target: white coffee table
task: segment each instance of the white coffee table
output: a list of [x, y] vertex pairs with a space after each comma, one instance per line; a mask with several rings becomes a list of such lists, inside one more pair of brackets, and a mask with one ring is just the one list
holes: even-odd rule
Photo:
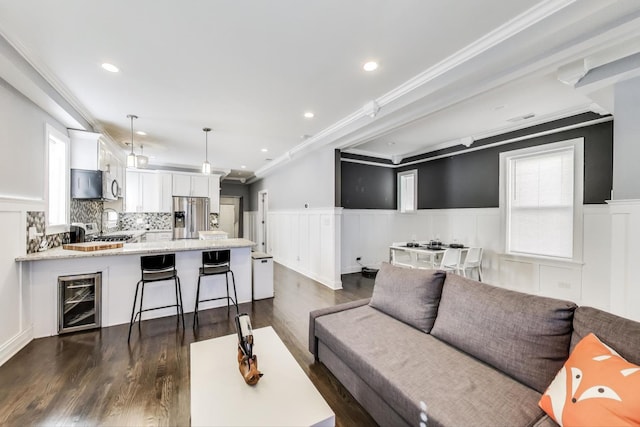
[[255, 342], [254, 352], [258, 357], [258, 367], [265, 374], [256, 386], [250, 386], [245, 383], [238, 369], [237, 356], [237, 335], [230, 335], [191, 344], [191, 425], [199, 426], [335, 426], [335, 415], [275, 332], [271, 326], [253, 330]]

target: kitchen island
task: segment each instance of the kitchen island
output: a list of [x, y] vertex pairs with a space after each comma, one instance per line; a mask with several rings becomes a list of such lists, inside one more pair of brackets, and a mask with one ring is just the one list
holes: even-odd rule
[[[231, 249], [231, 268], [234, 273], [239, 304], [251, 301], [251, 248], [255, 242], [244, 239], [196, 240], [183, 238], [183, 240], [125, 243], [122, 248], [86, 252], [57, 248], [18, 257], [16, 261], [21, 263], [22, 289], [29, 289], [34, 338], [58, 334], [58, 297], [57, 280], [59, 276], [85, 274], [102, 272], [101, 319], [102, 326], [112, 326], [129, 322], [137, 282], [140, 278], [140, 256], [167, 253], [176, 253], [176, 267], [181, 283], [184, 312], [194, 311], [196, 287], [202, 251]], [[169, 305], [176, 300], [172, 280], [150, 284], [145, 292], [144, 307]], [[221, 275], [204, 278], [201, 290], [201, 300], [226, 295], [225, 277]], [[143, 313], [143, 319], [176, 315], [175, 307]], [[199, 310], [226, 305], [226, 301], [213, 301], [200, 304]]]

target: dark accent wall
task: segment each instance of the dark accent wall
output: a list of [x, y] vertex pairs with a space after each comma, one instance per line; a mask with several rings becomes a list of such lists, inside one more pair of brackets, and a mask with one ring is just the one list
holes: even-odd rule
[[[248, 203], [249, 197], [249, 185], [240, 183], [237, 183], [233, 181], [225, 181], [223, 180], [220, 185], [221, 190], [220, 192], [221, 196], [234, 196], [243, 197], [246, 203]], [[245, 207], [247, 206], [245, 203]]]
[[342, 179], [341, 158], [341, 154], [339, 149], [334, 149], [334, 172], [335, 176], [334, 187], [334, 207], [340, 207], [342, 199], [341, 191]]
[[[355, 200], [358, 209], [396, 209], [395, 197], [397, 172], [418, 169], [418, 209], [476, 208], [499, 207], [499, 156], [501, 152], [509, 151], [576, 138], [584, 137], [584, 204], [601, 204], [610, 198], [613, 172], [613, 121], [532, 138], [516, 142], [432, 160], [425, 158], [422, 162], [393, 169], [376, 166], [343, 162], [342, 173], [342, 190], [343, 208], [353, 208], [346, 203], [348, 198], [351, 204]], [[507, 134], [475, 142], [473, 146], [480, 146], [515, 137], [517, 135]], [[366, 197], [356, 198], [354, 192], [361, 188], [369, 189]], [[530, 129], [529, 134], [540, 132], [547, 126], [540, 125]], [[345, 170], [355, 169], [353, 177], [347, 177]], [[394, 173], [391, 177], [379, 169], [389, 170]], [[383, 190], [392, 187], [393, 197]], [[378, 191], [371, 191], [373, 186], [378, 187]], [[518, 136], [527, 135], [518, 130]], [[381, 182], [388, 178], [392, 183]], [[370, 182], [367, 182], [368, 177], [372, 177]], [[357, 182], [350, 181], [357, 178]]]
[[396, 171], [392, 168], [348, 162], [343, 161], [341, 165], [341, 183], [342, 207], [350, 209], [396, 209]]

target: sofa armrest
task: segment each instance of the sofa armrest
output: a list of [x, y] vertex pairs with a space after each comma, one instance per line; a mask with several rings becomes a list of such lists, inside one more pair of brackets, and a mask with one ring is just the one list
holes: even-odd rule
[[314, 356], [315, 360], [318, 360], [317, 349], [317, 339], [315, 335], [315, 319], [322, 316], [347, 310], [366, 305], [370, 302], [370, 297], [365, 299], [363, 299], [341, 304], [312, 311], [309, 314], [309, 350]]

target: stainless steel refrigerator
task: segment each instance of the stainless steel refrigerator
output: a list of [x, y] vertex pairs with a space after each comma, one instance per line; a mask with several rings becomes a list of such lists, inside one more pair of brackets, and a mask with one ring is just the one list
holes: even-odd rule
[[209, 230], [209, 221], [210, 205], [209, 198], [205, 197], [197, 197], [173, 196], [172, 211], [172, 217], [173, 239], [199, 239], [198, 231], [205, 231]]

